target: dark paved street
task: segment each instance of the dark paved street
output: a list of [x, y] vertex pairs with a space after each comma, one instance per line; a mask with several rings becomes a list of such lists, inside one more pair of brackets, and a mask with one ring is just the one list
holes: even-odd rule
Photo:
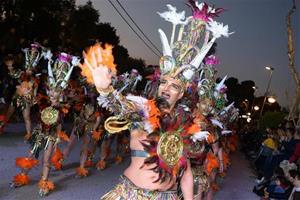
[[[75, 179], [75, 169], [78, 165], [79, 151], [79, 146], [78, 144], [66, 162], [66, 168], [62, 171], [52, 171], [50, 179], [55, 182], [56, 188], [49, 196], [42, 199], [49, 200], [96, 200], [113, 186], [118, 180], [119, 176], [128, 164], [128, 158], [120, 165], [115, 165], [111, 159], [108, 168], [105, 170], [100, 172], [95, 169], [90, 169], [90, 176], [83, 179]], [[9, 184], [15, 174], [19, 172], [19, 169], [15, 167], [15, 158], [19, 156], [25, 156], [28, 151], [28, 145], [23, 142], [23, 136], [24, 129], [22, 124], [9, 125], [5, 134], [0, 136], [0, 200], [28, 200], [41, 199], [38, 195], [38, 191], [37, 182], [39, 181], [41, 169], [41, 165], [31, 171], [30, 176], [32, 180], [29, 186], [13, 189], [9, 188]], [[216, 196], [216, 200], [254, 200], [258, 199], [251, 191], [254, 183], [253, 178], [250, 178], [251, 174], [247, 164], [242, 155], [238, 153], [232, 156], [232, 165], [226, 178], [222, 180], [221, 189]], [[97, 155], [98, 158], [99, 151]]]

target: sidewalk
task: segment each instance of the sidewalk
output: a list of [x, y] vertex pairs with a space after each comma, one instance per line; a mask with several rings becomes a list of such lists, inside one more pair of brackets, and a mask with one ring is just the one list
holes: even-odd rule
[[252, 192], [253, 187], [255, 184], [254, 179], [252, 176], [252, 174], [249, 163], [241, 152], [236, 152], [231, 155], [231, 165], [228, 170], [227, 175], [222, 181], [220, 185], [220, 189], [215, 196], [215, 200], [258, 200], [260, 199], [257, 195]]

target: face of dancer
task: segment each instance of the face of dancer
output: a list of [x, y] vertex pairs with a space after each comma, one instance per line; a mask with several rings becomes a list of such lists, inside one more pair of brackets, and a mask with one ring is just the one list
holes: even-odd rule
[[60, 94], [59, 92], [53, 89], [51, 89], [49, 93], [49, 97], [51, 104], [52, 105], [54, 106], [59, 104], [59, 100]]
[[168, 76], [163, 76], [160, 82], [160, 84], [158, 90], [158, 97], [162, 97], [163, 98], [169, 103], [170, 107], [170, 109], [174, 108], [175, 105], [178, 100], [181, 99], [184, 93], [183, 87], [181, 81]]
[[7, 69], [11, 71], [12, 69], [13, 71], [13, 67], [14, 61], [12, 60], [7, 60], [6, 59], [5, 64], [7, 67]]
[[202, 115], [206, 116], [211, 112], [212, 108], [211, 101], [208, 99], [204, 99], [198, 103], [197, 104], [197, 112], [201, 113]]

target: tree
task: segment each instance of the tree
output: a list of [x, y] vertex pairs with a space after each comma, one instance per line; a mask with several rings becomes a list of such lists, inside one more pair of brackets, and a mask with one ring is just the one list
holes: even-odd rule
[[277, 127], [284, 122], [285, 114], [284, 112], [266, 112], [259, 121], [259, 127], [261, 130], [265, 130], [267, 128], [275, 128]]
[[250, 112], [253, 103], [254, 95], [254, 91], [253, 86], [255, 86], [255, 82], [251, 80], [244, 81], [240, 83], [239, 82], [237, 78], [231, 77], [225, 81], [225, 85], [227, 86], [227, 98], [229, 102], [235, 102], [235, 106], [240, 109], [240, 113], [242, 114], [243, 113]]
[[292, 26], [291, 21], [292, 15], [295, 13], [296, 9], [296, 2], [297, 1], [293, 0], [293, 4], [289, 11], [287, 16], [286, 18], [288, 41], [288, 54], [289, 64], [288, 66], [296, 85], [296, 89], [295, 96], [293, 100], [288, 118], [290, 119], [294, 119], [298, 117], [298, 121], [297, 123], [299, 126], [300, 122], [300, 114], [299, 110], [300, 104], [300, 78], [295, 65], [295, 55], [294, 38]]
[[72, 14], [70, 22], [69, 27], [71, 27], [71, 37], [72, 43], [75, 49], [81, 51], [81, 50], [95, 42], [96, 36], [97, 25], [99, 21], [100, 16], [97, 10], [95, 9], [90, 1], [88, 1], [87, 4], [78, 7]]
[[101, 23], [97, 25], [96, 30], [95, 36], [97, 37], [100, 42], [105, 43], [112, 44], [110, 45], [117, 46], [119, 44], [120, 40], [116, 33], [116, 29], [109, 24], [111, 23]]

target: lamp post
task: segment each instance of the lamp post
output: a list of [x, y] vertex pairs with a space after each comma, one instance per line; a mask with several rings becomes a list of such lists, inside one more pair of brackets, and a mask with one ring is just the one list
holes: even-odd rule
[[267, 87], [265, 92], [262, 106], [260, 112], [259, 118], [262, 116], [264, 107], [267, 99], [267, 97], [269, 90], [271, 82], [274, 69], [273, 67], [269, 66], [265, 67], [265, 69], [269, 71], [270, 71], [269, 79]]
[[275, 97], [271, 96], [269, 97], [268, 98], [268, 102], [272, 104], [276, 102], [276, 101]]

